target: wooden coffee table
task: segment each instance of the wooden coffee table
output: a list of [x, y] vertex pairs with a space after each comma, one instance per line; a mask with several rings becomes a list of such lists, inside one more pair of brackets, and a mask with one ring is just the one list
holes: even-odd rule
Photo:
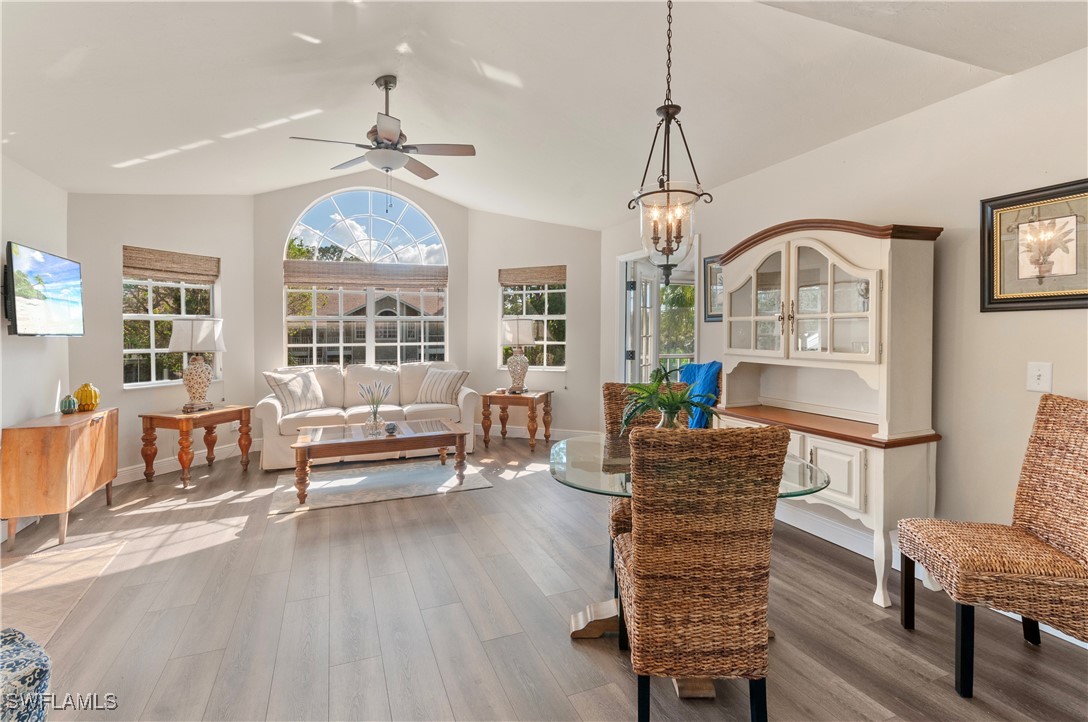
[[392, 435], [368, 436], [363, 425], [357, 424], [342, 426], [300, 427], [298, 441], [292, 445], [296, 456], [296, 482], [297, 496], [301, 505], [305, 503], [309, 484], [310, 466], [313, 459], [410, 450], [439, 449], [441, 464], [446, 465], [448, 446], [455, 446], [455, 470], [458, 481], [463, 482], [466, 465], [466, 438], [470, 432], [458, 424], [445, 420], [429, 420], [425, 421], [397, 422], [397, 433]]

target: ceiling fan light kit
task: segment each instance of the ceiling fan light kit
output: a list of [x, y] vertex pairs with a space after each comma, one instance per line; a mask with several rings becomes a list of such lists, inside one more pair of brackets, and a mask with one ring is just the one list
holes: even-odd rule
[[407, 145], [407, 136], [402, 132], [400, 119], [389, 115], [389, 92], [397, 87], [397, 77], [392, 75], [382, 75], [373, 83], [385, 93], [385, 112], [378, 112], [376, 124], [367, 132], [368, 143], [291, 136], [292, 139], [349, 145], [368, 151], [362, 155], [335, 165], [331, 170], [343, 170], [366, 162], [387, 174], [403, 168], [424, 180], [437, 176], [438, 172], [409, 155], [463, 156], [475, 156], [475, 146], [464, 144], [417, 144]]
[[[697, 202], [701, 199], [708, 203], [713, 201], [711, 194], [703, 191], [683, 129], [678, 117], [682, 107], [672, 102], [671, 91], [672, 14], [673, 2], [668, 0], [667, 33], [666, 91], [664, 104], [657, 108], [658, 121], [639, 189], [627, 206], [631, 209], [639, 208], [640, 215], [641, 240], [652, 264], [662, 269], [664, 285], [669, 285], [672, 271], [690, 255], [694, 230], [694, 213]], [[672, 129], [674, 125], [678, 130], [695, 182], [679, 182], [671, 179], [671, 152]], [[660, 172], [654, 184], [647, 188], [646, 181], [658, 139], [661, 134], [664, 126]]]

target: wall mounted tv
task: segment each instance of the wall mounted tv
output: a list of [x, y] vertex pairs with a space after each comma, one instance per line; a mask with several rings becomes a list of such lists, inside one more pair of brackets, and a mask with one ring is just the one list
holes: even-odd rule
[[77, 262], [13, 242], [8, 242], [4, 278], [4, 303], [10, 334], [29, 336], [82, 336], [84, 332], [81, 267]]

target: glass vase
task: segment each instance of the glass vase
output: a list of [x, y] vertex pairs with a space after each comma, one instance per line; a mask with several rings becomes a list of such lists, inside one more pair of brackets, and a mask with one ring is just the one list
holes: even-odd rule
[[375, 412], [371, 416], [364, 424], [364, 429], [367, 435], [373, 437], [385, 435], [384, 425], [385, 427], [385, 421], [379, 414]]
[[676, 429], [681, 428], [678, 419], [678, 414], [675, 412], [671, 412], [662, 411], [660, 420], [656, 427], [659, 429]]

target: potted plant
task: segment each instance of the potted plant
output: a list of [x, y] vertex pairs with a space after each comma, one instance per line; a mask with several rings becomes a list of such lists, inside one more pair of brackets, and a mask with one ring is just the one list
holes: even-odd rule
[[370, 385], [359, 384], [360, 393], [365, 405], [369, 407], [370, 418], [363, 424], [369, 436], [380, 436], [384, 429], [384, 421], [379, 413], [381, 406], [388, 397], [391, 391], [391, 386], [375, 379]]
[[656, 428], [680, 428], [677, 420], [682, 411], [690, 414], [696, 409], [701, 409], [709, 415], [718, 416], [718, 411], [713, 407], [691, 397], [692, 387], [688, 385], [682, 389], [673, 389], [669, 377], [679, 369], [669, 371], [662, 365], [653, 371], [649, 382], [632, 384], [627, 387], [629, 400], [624, 410], [623, 430], [636, 418], [650, 411], [659, 411], [662, 418]]

